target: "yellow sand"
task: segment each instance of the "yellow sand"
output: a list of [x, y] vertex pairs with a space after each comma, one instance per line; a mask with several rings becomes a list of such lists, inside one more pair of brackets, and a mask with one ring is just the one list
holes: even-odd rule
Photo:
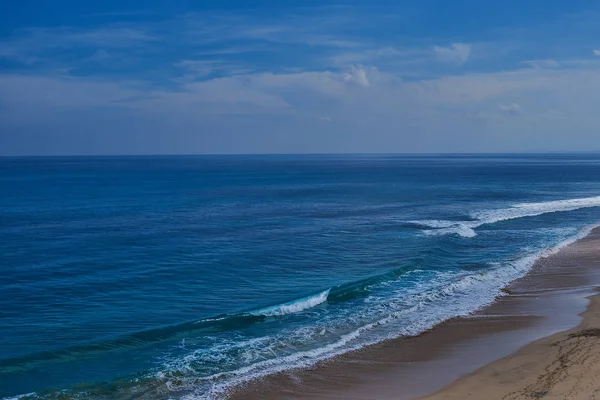
[[574, 329], [546, 338], [528, 345], [509, 357], [499, 360], [457, 381], [441, 391], [426, 397], [422, 400], [462, 400], [466, 399], [499, 400], [535, 399], [552, 400], [585, 400], [600, 399], [600, 295], [592, 296], [590, 307], [583, 315], [584, 319], [580, 325]]

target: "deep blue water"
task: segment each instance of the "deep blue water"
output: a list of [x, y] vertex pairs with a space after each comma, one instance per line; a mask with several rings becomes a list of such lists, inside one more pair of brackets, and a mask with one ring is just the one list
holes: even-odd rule
[[36, 392], [31, 397], [99, 399], [158, 398], [218, 398], [231, 386], [274, 371], [306, 365], [388, 338], [416, 334], [452, 316], [465, 315], [493, 300], [505, 284], [526, 273], [535, 259], [554, 247], [579, 236], [600, 219], [600, 155], [402, 156], [257, 156], [57, 158], [0, 158], [0, 398]]

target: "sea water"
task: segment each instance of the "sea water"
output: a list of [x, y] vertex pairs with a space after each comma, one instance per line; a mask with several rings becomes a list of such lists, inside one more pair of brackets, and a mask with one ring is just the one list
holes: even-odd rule
[[600, 219], [600, 156], [592, 154], [520, 155], [371, 155], [0, 158], [0, 398], [87, 399], [219, 399], [233, 387], [274, 372], [303, 367], [389, 338], [416, 335], [451, 317], [466, 315], [494, 301], [506, 284], [527, 273], [535, 260], [586, 234]]

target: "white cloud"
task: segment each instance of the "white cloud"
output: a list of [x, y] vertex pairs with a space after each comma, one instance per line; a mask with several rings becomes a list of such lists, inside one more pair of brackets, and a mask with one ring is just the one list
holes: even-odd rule
[[[519, 70], [488, 73], [468, 73], [424, 80], [403, 82], [395, 75], [372, 67], [356, 66], [347, 72], [325, 71], [276, 73], [256, 73], [181, 83], [172, 89], [133, 81], [125, 82], [58, 76], [0, 75], [0, 124], [5, 135], [0, 135], [0, 150], [8, 153], [16, 147], [23, 133], [35, 129], [53, 145], [44, 151], [59, 152], [68, 144], [60, 132], [71, 131], [69, 141], [78, 140], [84, 150], [91, 131], [98, 135], [117, 135], [112, 143], [126, 143], [132, 146], [120, 151], [178, 152], [316, 152], [367, 152], [378, 151], [391, 152], [572, 150], [583, 149], [593, 143], [600, 120], [594, 108], [600, 101], [600, 62], [588, 60], [576, 68], [554, 69], [523, 68]], [[88, 152], [109, 151], [100, 144]]]
[[454, 43], [447, 47], [434, 46], [433, 51], [438, 60], [445, 62], [453, 63], [461, 65], [465, 63], [468, 59], [471, 53], [471, 46], [467, 44], [461, 43]]
[[521, 62], [523, 63], [523, 64], [531, 66], [531, 67], [540, 69], [543, 68], [556, 68], [560, 66], [560, 65], [556, 60], [550, 59], [544, 59], [540, 60], [530, 60]]
[[368, 71], [363, 67], [357, 66], [353, 66], [349, 72], [344, 75], [344, 80], [348, 82], [352, 82], [365, 87], [370, 85], [368, 77]]
[[255, 72], [251, 69], [235, 63], [232, 63], [221, 60], [213, 59], [215, 60], [181, 60], [173, 64], [182, 71], [182, 75], [173, 78], [173, 81], [181, 83], [192, 82], [199, 80], [203, 80], [215, 75], [232, 77], [238, 75], [245, 75]]
[[600, 56], [600, 50], [593, 50], [593, 54], [597, 56]]
[[522, 109], [520, 105], [516, 103], [511, 103], [513, 104], [505, 105], [502, 104], [498, 107], [506, 113], [510, 115], [517, 115], [522, 114]]

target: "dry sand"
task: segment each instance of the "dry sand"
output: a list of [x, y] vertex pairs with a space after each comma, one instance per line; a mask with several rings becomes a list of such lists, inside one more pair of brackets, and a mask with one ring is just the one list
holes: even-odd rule
[[[576, 328], [539, 340], [524, 347], [512, 355], [494, 362], [463, 378], [435, 394], [422, 398], [424, 400], [461, 400], [465, 399], [506, 400], [535, 399], [560, 400], [583, 400], [600, 399], [600, 295], [591, 296], [591, 302], [586, 312], [582, 314], [583, 320]], [[570, 252], [573, 262], [585, 264], [596, 269], [600, 263], [600, 242], [597, 232], [567, 249], [562, 254]]]
[[600, 295], [592, 296], [590, 308], [583, 314], [584, 320], [577, 328], [542, 339], [523, 348], [514, 354], [484, 367], [472, 374], [457, 381], [448, 387], [433, 395], [425, 397], [422, 400], [460, 400], [464, 399], [515, 400], [519, 399], [578, 400], [600, 399]]

